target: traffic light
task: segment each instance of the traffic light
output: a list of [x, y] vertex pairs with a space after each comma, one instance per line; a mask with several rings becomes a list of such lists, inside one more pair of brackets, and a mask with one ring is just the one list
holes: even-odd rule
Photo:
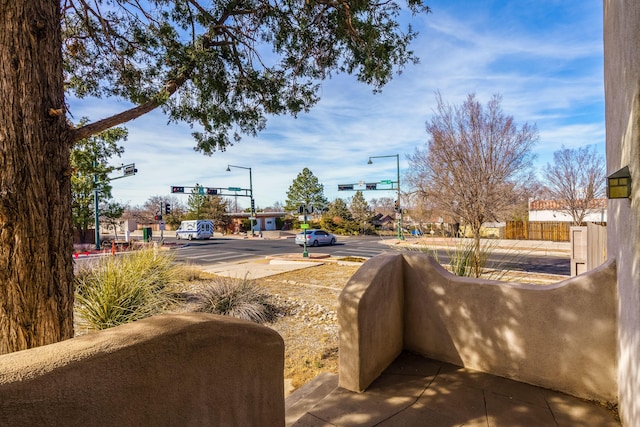
[[394, 203], [394, 211], [398, 212], [400, 211], [399, 202], [396, 200]]
[[305, 205], [300, 205], [298, 209], [298, 213], [300, 214], [304, 214], [305, 212]]
[[376, 190], [377, 188], [377, 183], [367, 183], [365, 188], [367, 189], [365, 190]]
[[162, 215], [155, 215], [154, 219], [158, 221], [162, 220]]
[[171, 205], [169, 203], [165, 203], [165, 214], [168, 215], [171, 213]]
[[172, 189], [172, 193], [184, 193], [184, 187], [180, 186], [173, 186]]
[[254, 213], [255, 211], [255, 203], [254, 199], [251, 199], [251, 212]]
[[217, 195], [218, 191], [216, 188], [207, 188], [207, 194], [210, 195]]
[[341, 184], [339, 185], [338, 186], [338, 191], [342, 191], [353, 190], [354, 188], [353, 184]]

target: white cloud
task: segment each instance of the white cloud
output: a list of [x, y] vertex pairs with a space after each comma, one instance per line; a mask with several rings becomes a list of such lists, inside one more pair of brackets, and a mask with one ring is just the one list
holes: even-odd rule
[[[421, 34], [413, 47], [422, 60], [418, 66], [409, 66], [377, 95], [350, 76], [338, 75], [323, 83], [320, 103], [309, 113], [297, 117], [270, 117], [265, 130], [255, 138], [246, 137], [239, 143], [209, 157], [194, 151], [190, 128], [186, 125], [166, 125], [167, 119], [158, 111], [125, 125], [130, 133], [122, 163], [135, 162], [139, 170], [137, 176], [113, 182], [113, 196], [120, 201], [141, 204], [151, 196], [168, 193], [170, 185], [192, 185], [196, 183], [215, 187], [248, 186], [248, 172], [238, 169], [226, 173], [227, 163], [252, 168], [254, 193], [258, 206], [265, 207], [276, 201], [284, 201], [291, 182], [304, 167], [309, 167], [324, 185], [327, 198], [350, 197], [353, 193], [337, 192], [337, 184], [395, 178], [396, 164], [393, 158], [376, 160], [373, 166], [365, 164], [369, 156], [399, 154], [402, 172], [408, 167], [404, 157], [427, 140], [425, 125], [435, 106], [434, 92], [439, 90], [446, 102], [459, 103], [473, 91], [483, 103], [493, 94], [503, 94], [503, 110], [520, 122], [536, 123], [540, 132], [540, 142], [536, 149], [541, 165], [550, 160], [552, 152], [563, 144], [568, 147], [590, 144], [604, 145], [604, 102], [602, 70], [602, 10], [595, 2], [560, 1], [478, 2], [467, 0], [429, 2], [434, 12], [411, 23]], [[70, 101], [75, 113], [97, 120], [121, 109], [124, 105], [111, 101]], [[383, 197], [384, 192], [370, 192], [367, 197]]]

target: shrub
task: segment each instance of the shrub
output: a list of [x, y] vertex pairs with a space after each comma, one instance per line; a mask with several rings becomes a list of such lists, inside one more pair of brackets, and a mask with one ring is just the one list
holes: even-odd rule
[[270, 302], [270, 296], [261, 292], [258, 286], [257, 286], [245, 278], [241, 279], [222, 277], [217, 277], [204, 286], [200, 293], [201, 302], [196, 309], [196, 311], [229, 316], [251, 321], [262, 324], [275, 321], [278, 311], [275, 305]]
[[163, 252], [156, 252], [152, 250], [140, 250], [120, 256], [100, 258], [96, 264], [84, 270], [76, 276], [76, 302], [75, 309], [80, 321], [89, 328], [99, 330], [145, 318], [163, 311], [173, 302], [172, 294], [167, 286], [173, 282], [172, 257]]
[[[513, 267], [522, 259], [526, 256], [526, 252], [519, 251], [514, 249], [498, 250], [499, 241], [494, 239], [481, 239], [480, 256], [480, 277], [493, 280], [502, 280], [506, 279], [513, 280], [519, 277], [513, 275]], [[426, 253], [432, 257], [441, 264], [445, 265], [438, 252], [442, 248], [445, 252], [449, 264], [445, 266], [454, 274], [460, 276], [475, 277], [474, 267], [473, 269], [474, 246], [473, 239], [461, 238], [447, 239], [447, 244], [443, 247], [430, 247], [426, 245], [413, 245], [410, 247], [402, 247], [403, 250], [415, 250]], [[490, 257], [492, 257], [491, 268], [487, 267]]]

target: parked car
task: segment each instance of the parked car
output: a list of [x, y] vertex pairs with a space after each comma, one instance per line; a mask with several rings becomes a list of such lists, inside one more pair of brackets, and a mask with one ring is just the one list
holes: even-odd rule
[[302, 232], [296, 235], [295, 239], [295, 243], [301, 246], [303, 246], [305, 242], [305, 233], [306, 235], [306, 244], [309, 246], [328, 245], [332, 245], [336, 243], [336, 238], [334, 235], [322, 230], [313, 229]]

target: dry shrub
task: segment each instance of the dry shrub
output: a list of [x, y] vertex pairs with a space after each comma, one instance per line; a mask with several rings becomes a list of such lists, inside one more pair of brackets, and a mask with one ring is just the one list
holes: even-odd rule
[[278, 311], [275, 305], [271, 303], [269, 295], [262, 292], [260, 288], [246, 278], [242, 279], [223, 277], [216, 277], [200, 289], [199, 296], [201, 301], [195, 311], [229, 316], [251, 321], [261, 324], [273, 322], [276, 318]]

